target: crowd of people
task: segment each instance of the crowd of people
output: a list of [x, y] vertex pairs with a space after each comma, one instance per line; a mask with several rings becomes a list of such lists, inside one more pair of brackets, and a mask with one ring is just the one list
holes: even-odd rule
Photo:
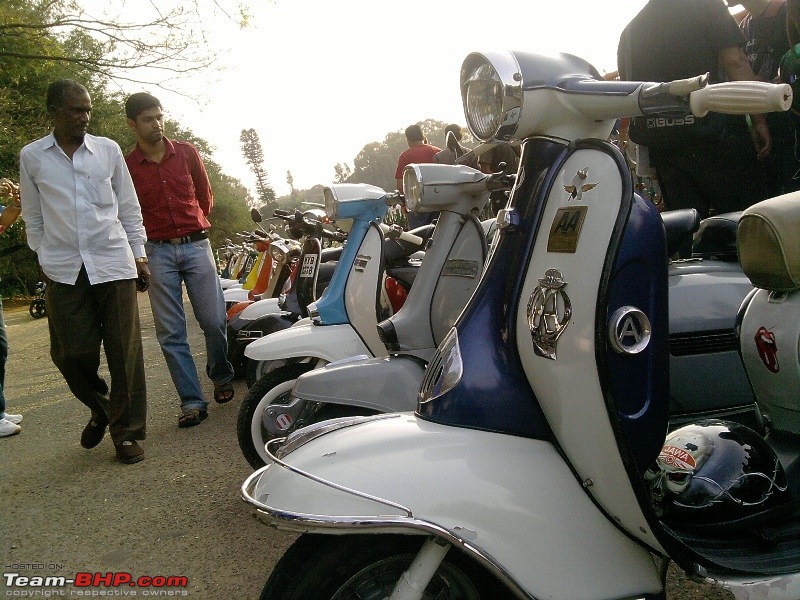
[[[638, 174], [649, 173], [658, 188], [666, 209], [696, 208], [701, 217], [719, 213], [739, 211], [763, 199], [800, 189], [800, 161], [798, 157], [796, 121], [799, 115], [800, 101], [796, 101], [791, 111], [743, 116], [712, 113], [700, 118], [671, 115], [651, 115], [635, 118], [621, 127], [620, 139], [623, 145], [629, 140], [639, 145], [636, 161]], [[709, 82], [754, 80], [795, 85], [800, 59], [789, 39], [796, 39], [800, 14], [800, 0], [739, 0], [745, 10], [732, 14], [725, 0], [650, 0], [626, 27], [620, 37], [618, 49], [618, 71], [620, 79], [636, 81], [671, 81], [709, 73]]]
[[[205, 335], [208, 376], [214, 383], [214, 399], [221, 404], [234, 399], [233, 366], [228, 362], [224, 301], [208, 236], [213, 195], [202, 159], [194, 145], [164, 137], [164, 115], [159, 99], [147, 93], [132, 94], [125, 103], [127, 123], [136, 138], [135, 148], [125, 157], [115, 141], [87, 133], [93, 107], [88, 89], [74, 80], [57, 80], [48, 87], [45, 107], [52, 122], [52, 133], [25, 146], [20, 153], [20, 185], [14, 201], [0, 214], [0, 226], [20, 214], [25, 222], [28, 246], [35, 252], [47, 285], [46, 302], [49, 325], [51, 357], [74, 396], [88, 408], [90, 415], [79, 442], [86, 450], [98, 446], [109, 431], [118, 460], [131, 465], [144, 459], [144, 450], [139, 443], [146, 437], [147, 394], [137, 293], [149, 292], [157, 337], [182, 405], [178, 427], [193, 427], [208, 417], [207, 407], [188, 342], [182, 290], [185, 284], [193, 311]], [[21, 416], [6, 413], [2, 392], [4, 369], [0, 368], [0, 437], [19, 433]], [[7, 343], [4, 328], [0, 327], [0, 367], [5, 366]], [[101, 346], [104, 350], [111, 384], [99, 374]]]

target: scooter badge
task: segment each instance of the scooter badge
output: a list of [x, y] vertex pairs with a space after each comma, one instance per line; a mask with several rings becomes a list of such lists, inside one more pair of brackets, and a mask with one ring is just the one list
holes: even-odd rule
[[535, 288], [531, 295], [527, 305], [527, 319], [533, 340], [534, 350], [536, 355], [556, 361], [556, 347], [558, 339], [569, 323], [572, 310], [570, 298], [563, 289], [568, 284], [564, 281], [562, 272], [557, 269], [548, 269], [543, 278], [539, 279], [540, 285]]
[[570, 184], [564, 186], [565, 191], [569, 193], [569, 197], [568, 200], [573, 200], [580, 201], [584, 192], [588, 192], [598, 185], [598, 183], [590, 183], [586, 182], [588, 175], [588, 166], [583, 169], [579, 170], [572, 180]]
[[637, 354], [641, 352], [648, 346], [651, 336], [651, 325], [647, 316], [640, 310], [631, 306], [623, 306], [616, 310], [609, 321], [609, 340], [612, 347], [618, 354]]
[[779, 373], [779, 366], [777, 356], [777, 345], [774, 333], [761, 326], [757, 331], [754, 338], [759, 356], [767, 369], [773, 373]]

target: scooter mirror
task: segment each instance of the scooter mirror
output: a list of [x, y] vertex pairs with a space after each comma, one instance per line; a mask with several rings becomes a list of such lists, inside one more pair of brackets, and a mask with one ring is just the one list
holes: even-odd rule
[[251, 218], [254, 222], [258, 223], [262, 222], [263, 218], [260, 212], [256, 208], [252, 208], [250, 212]]

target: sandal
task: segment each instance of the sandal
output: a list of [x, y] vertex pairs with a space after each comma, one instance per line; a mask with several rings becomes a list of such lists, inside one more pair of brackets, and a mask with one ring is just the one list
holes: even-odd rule
[[215, 384], [214, 389], [214, 399], [217, 403], [222, 404], [226, 403], [232, 400], [235, 395], [235, 391], [232, 384], [230, 382], [219, 384], [220, 385]]
[[196, 409], [191, 409], [179, 417], [178, 423], [178, 427], [183, 428], [192, 427], [197, 425], [207, 418], [208, 414], [207, 411]]

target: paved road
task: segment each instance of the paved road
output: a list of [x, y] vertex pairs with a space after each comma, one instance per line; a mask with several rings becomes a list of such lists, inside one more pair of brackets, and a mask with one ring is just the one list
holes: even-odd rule
[[[226, 405], [211, 404], [209, 419], [194, 429], [177, 429], [178, 400], [155, 338], [147, 295], [140, 296], [149, 402], [148, 437], [143, 444], [147, 459], [133, 466], [117, 463], [109, 436], [95, 449], [88, 451], [79, 446], [80, 433], [88, 418], [87, 410], [72, 396], [49, 358], [47, 319], [32, 320], [25, 307], [5, 309], [11, 349], [7, 370], [6, 393], [9, 411], [24, 413], [22, 434], [0, 441], [0, 512], [3, 524], [0, 534], [3, 573], [15, 572], [29, 576], [74, 576], [77, 572], [129, 573], [134, 577], [179, 576], [188, 578], [188, 585], [178, 593], [193, 600], [256, 599], [273, 565], [294, 537], [259, 524], [239, 496], [239, 486], [252, 471], [238, 450], [235, 433], [236, 413], [246, 389], [242, 382], [236, 383], [237, 399]], [[722, 599], [731, 596], [672, 576], [669, 598]], [[196, 322], [190, 318], [190, 337], [197, 364], [202, 368], [205, 354]], [[5, 590], [5, 582], [0, 580], [0, 599], [23, 590]], [[62, 590], [64, 597], [77, 597], [79, 590], [71, 587]], [[205, 382], [207, 395], [211, 397], [212, 385]], [[115, 591], [131, 592], [123, 586]]]

